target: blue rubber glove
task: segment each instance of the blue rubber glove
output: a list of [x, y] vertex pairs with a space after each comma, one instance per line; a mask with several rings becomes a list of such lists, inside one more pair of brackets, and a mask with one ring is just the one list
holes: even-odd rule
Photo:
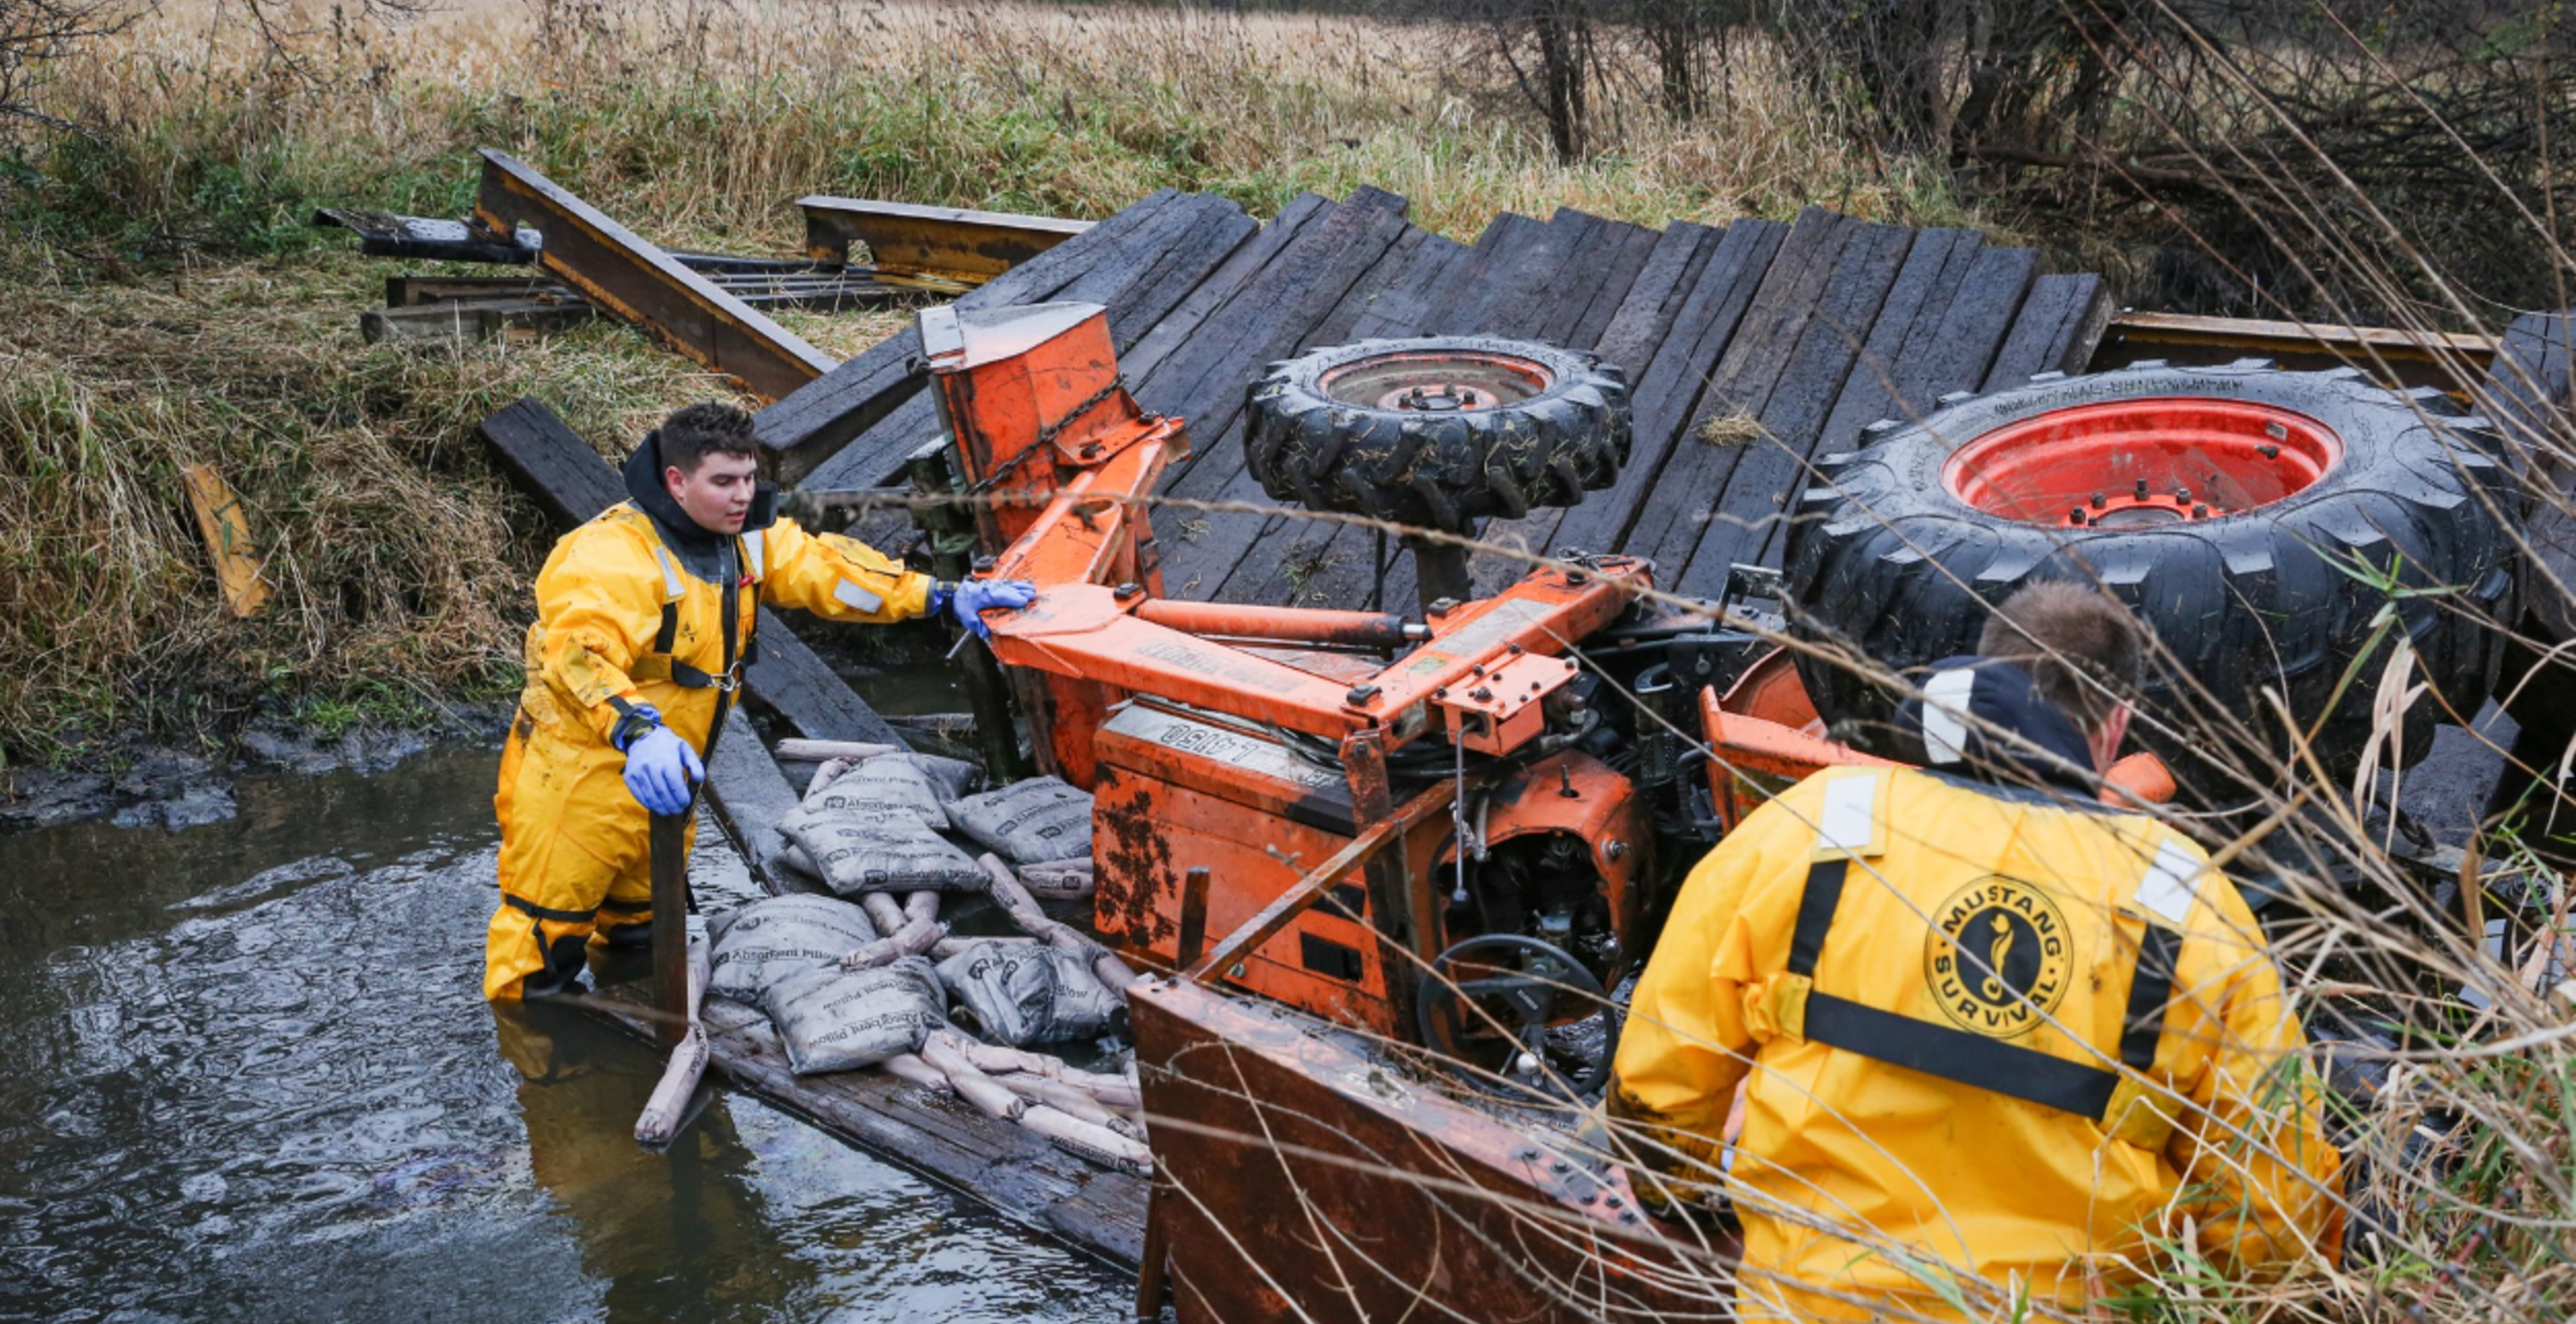
[[624, 782], [636, 799], [654, 814], [677, 815], [689, 809], [694, 784], [704, 778], [704, 767], [696, 751], [668, 728], [656, 725], [631, 741], [626, 749]]
[[957, 585], [950, 605], [959, 621], [979, 637], [989, 640], [991, 631], [980, 614], [987, 609], [1023, 607], [1034, 601], [1037, 591], [1033, 582], [1025, 580], [979, 580], [965, 580]]

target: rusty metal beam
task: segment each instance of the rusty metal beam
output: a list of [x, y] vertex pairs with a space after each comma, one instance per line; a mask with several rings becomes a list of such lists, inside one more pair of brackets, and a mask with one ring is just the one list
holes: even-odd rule
[[523, 163], [500, 151], [481, 149], [484, 164], [475, 217], [494, 233], [514, 238], [523, 225], [541, 232], [538, 263], [601, 307], [765, 399], [776, 400], [832, 368], [834, 360]]
[[968, 286], [979, 285], [1090, 227], [1091, 223], [1066, 219], [816, 195], [798, 200], [807, 222], [807, 253], [818, 262], [847, 263], [853, 242], [867, 246], [872, 263], [883, 276], [916, 276]]

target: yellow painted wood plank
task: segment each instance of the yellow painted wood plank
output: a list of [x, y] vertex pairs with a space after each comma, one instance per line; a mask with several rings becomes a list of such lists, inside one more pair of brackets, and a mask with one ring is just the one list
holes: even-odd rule
[[212, 466], [196, 463], [183, 466], [182, 475], [189, 500], [228, 605], [234, 616], [245, 619], [258, 614], [273, 591], [264, 578], [262, 562], [253, 549], [249, 527], [236, 496]]

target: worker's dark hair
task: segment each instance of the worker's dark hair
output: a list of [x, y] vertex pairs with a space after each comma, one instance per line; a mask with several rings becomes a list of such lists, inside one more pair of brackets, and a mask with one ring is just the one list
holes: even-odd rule
[[2089, 732], [2098, 732], [2118, 704], [2132, 697], [2139, 685], [2147, 642], [2147, 629], [2125, 606], [2099, 590], [2064, 582], [2040, 582], [2026, 586], [2007, 598], [1986, 622], [1977, 645], [1981, 656], [2012, 662], [2032, 675], [2038, 693]]
[[703, 460], [712, 453], [758, 457], [751, 416], [740, 408], [721, 402], [707, 402], [686, 406], [672, 413], [658, 428], [660, 455], [664, 465], [679, 467], [683, 473], [694, 475]]

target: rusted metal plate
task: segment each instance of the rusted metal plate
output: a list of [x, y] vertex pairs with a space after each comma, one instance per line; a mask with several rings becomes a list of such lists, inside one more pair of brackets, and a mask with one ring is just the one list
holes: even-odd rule
[[520, 226], [534, 226], [542, 235], [537, 262], [602, 308], [634, 324], [690, 358], [731, 377], [764, 399], [775, 400], [825, 373], [834, 360], [515, 158], [491, 149], [481, 149], [484, 164], [475, 217], [495, 233], [517, 239]]
[[1728, 1315], [1733, 1241], [1707, 1246], [1669, 1239], [1587, 1164], [1568, 1137], [1532, 1123], [1525, 1129], [1412, 1084], [1290, 1015], [1169, 980], [1138, 985], [1129, 997], [1159, 1173], [1152, 1242], [1169, 1248], [1170, 1283], [1181, 1324], [1204, 1320], [1385, 1320], [1564, 1321], [1615, 1318], [1713, 1319]]
[[852, 243], [865, 244], [878, 271], [888, 276], [924, 276], [968, 286], [981, 284], [1090, 227], [1092, 223], [1059, 218], [816, 195], [798, 200], [807, 222], [807, 252], [816, 262], [847, 262]]

